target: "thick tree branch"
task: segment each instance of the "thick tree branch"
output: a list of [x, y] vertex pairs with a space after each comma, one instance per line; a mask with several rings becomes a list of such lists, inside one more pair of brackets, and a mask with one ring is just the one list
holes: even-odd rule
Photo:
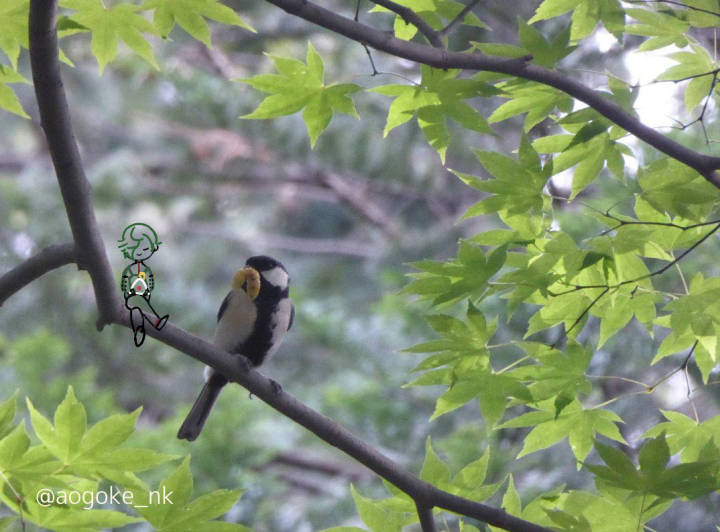
[[720, 189], [720, 158], [701, 154], [669, 138], [643, 123], [600, 93], [568, 76], [546, 68], [531, 64], [523, 59], [508, 59], [474, 53], [448, 51], [395, 38], [391, 35], [304, 0], [266, 0], [289, 13], [363, 44], [392, 55], [442, 69], [455, 68], [469, 70], [498, 72], [537, 82], [557, 89], [585, 103], [616, 124], [663, 153], [693, 168], [716, 187]]
[[59, 267], [75, 262], [75, 246], [71, 242], [66, 244], [52, 245], [47, 247], [0, 277], [0, 308], [8, 298], [39, 277]]
[[[72, 130], [59, 68], [56, 24], [57, 0], [30, 0], [30, 42], [31, 62], [41, 116], [79, 256], [91, 276], [100, 315], [99, 324], [117, 323], [130, 328], [129, 317], [122, 307], [102, 241], [99, 234], [90, 197], [89, 184], [85, 178]], [[219, 371], [289, 418], [300, 424], [331, 445], [343, 451], [412, 497], [421, 511], [420, 519], [427, 519], [425, 508], [437, 507], [480, 520], [507, 530], [522, 532], [551, 532], [546, 528], [507, 514], [504, 510], [493, 508], [443, 491], [417, 477], [330, 419], [318, 413], [283, 391], [278, 392], [272, 382], [250, 367], [248, 362], [243, 356], [233, 356], [169, 323], [162, 330], [148, 329], [147, 334]]]
[[117, 291], [102, 239], [98, 228], [90, 195], [90, 186], [86, 178], [73, 131], [66, 98], [61, 78], [56, 23], [56, 0], [35, 0], [30, 4], [29, 41], [30, 55], [34, 86], [41, 120], [64, 202], [75, 244], [77, 262], [80, 268], [88, 271], [92, 281], [99, 314], [97, 324], [98, 328], [111, 321], [111, 314]]

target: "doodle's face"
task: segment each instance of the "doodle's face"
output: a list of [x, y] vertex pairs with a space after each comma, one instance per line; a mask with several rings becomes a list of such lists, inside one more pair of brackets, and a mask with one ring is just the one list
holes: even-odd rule
[[139, 261], [145, 260], [149, 258], [154, 252], [154, 247], [151, 241], [147, 237], [143, 237], [136, 247], [132, 251], [134, 260]]

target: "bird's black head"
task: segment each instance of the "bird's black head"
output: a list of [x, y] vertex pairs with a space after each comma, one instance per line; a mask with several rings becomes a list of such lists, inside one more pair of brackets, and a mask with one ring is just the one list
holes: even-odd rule
[[276, 267], [280, 267], [283, 271], [287, 271], [284, 267], [280, 262], [273, 258], [265, 255], [257, 255], [249, 258], [246, 262], [246, 266], [250, 266], [259, 272], [267, 271], [271, 270]]
[[[275, 288], [282, 290], [287, 290], [289, 283], [289, 276], [283, 264], [271, 257], [263, 255], [257, 255], [249, 258], [246, 262], [246, 266], [252, 267], [260, 273], [263, 284], [268, 283]], [[261, 285], [261, 293], [263, 290], [262, 283]]]

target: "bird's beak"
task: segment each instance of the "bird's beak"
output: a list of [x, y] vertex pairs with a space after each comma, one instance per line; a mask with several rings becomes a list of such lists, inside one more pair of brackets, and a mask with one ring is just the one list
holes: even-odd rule
[[233, 289], [242, 289], [245, 284], [245, 290], [251, 300], [255, 299], [259, 293], [261, 285], [260, 275], [258, 271], [251, 267], [248, 266], [238, 271], [233, 278], [232, 285]]

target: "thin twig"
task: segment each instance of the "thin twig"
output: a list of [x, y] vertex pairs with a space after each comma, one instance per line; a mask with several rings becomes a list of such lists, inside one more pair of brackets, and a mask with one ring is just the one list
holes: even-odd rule
[[693, 79], [717, 74], [720, 72], [720, 68], [709, 71], [697, 74], [690, 75], [682, 78], [675, 79], [659, 80], [655, 80], [649, 83], [650, 85], [658, 83], [666, 83], [670, 82], [676, 84], [685, 81]]
[[21, 530], [25, 532], [26, 526], [23, 505], [24, 499], [22, 495], [18, 492], [5, 474], [1, 469], [0, 471], [0, 476], [5, 484], [6, 484], [12, 493], [14, 497], [18, 507], [18, 515], [21, 525]]
[[625, 285], [641, 281], [663, 273], [673, 266], [677, 265], [680, 260], [691, 252], [720, 228], [720, 222], [713, 229], [679, 256], [661, 268], [644, 276], [634, 279], [622, 281], [613, 285], [606, 284], [590, 285], [576, 285], [571, 289], [565, 292], [558, 293], [548, 292], [551, 296], [555, 297], [587, 289], [603, 289], [603, 291], [597, 296], [591, 302], [574, 321], [572, 324], [550, 347], [555, 348], [560, 341], [568, 336], [571, 331], [577, 326], [592, 308], [611, 289], [616, 290]]
[[707, 132], [707, 129], [705, 125], [704, 119], [709, 103], [712, 98], [712, 94], [717, 83], [719, 70], [713, 72], [713, 77], [711, 85], [701, 111], [697, 118], [686, 124], [678, 120], [673, 118], [674, 121], [680, 124], [679, 126], [671, 126], [675, 129], [684, 130], [699, 122], [701, 125], [706, 142], [706, 144], [710, 144], [711, 142]]
[[590, 379], [609, 380], [618, 380], [632, 384], [641, 386], [647, 389], [648, 385], [640, 381], [625, 377], [620, 376], [596, 375], [590, 375], [586, 374], [585, 377]]
[[570, 285], [574, 287], [566, 291], [557, 293], [548, 292], [551, 296], [556, 297], [576, 292], [580, 290], [599, 288], [618, 288], [625, 285], [642, 281], [661, 274], [678, 263], [713, 234], [720, 229], [720, 221], [715, 227], [676, 258], [657, 270], [637, 278], [625, 280], [612, 285], [607, 284], [585, 285]]
[[[688, 295], [690, 292], [685, 276], [679, 264], [676, 263], [675, 267], [676, 267], [679, 276], [685, 292], [685, 295]], [[672, 259], [676, 258], [674, 257], [671, 252]]]
[[440, 36], [444, 36], [451, 32], [453, 28], [460, 24], [472, 9], [479, 4], [480, 0], [473, 0], [462, 9], [458, 15], [443, 28], [437, 32]]
[[635, 384], [643, 387], [643, 389], [634, 391], [619, 395], [592, 407], [594, 409], [602, 408], [617, 401], [633, 396], [641, 394], [651, 394], [663, 383], [670, 379], [674, 375], [680, 371], [685, 371], [698, 343], [697, 339], [691, 347], [687, 355], [680, 366], [671, 371], [660, 378], [654, 384], [646, 384], [642, 382], [622, 377], [608, 376], [598, 376], [586, 375], [587, 378], [617, 379]]
[[[372, 53], [370, 49], [364, 42], [360, 42], [364, 49], [368, 57], [372, 70], [370, 76], [373, 77], [379, 75], [385, 75], [394, 76], [404, 80], [414, 85], [418, 85], [418, 83], [406, 77], [396, 73], [379, 71], [377, 70]], [[357, 0], [355, 12], [353, 21], [358, 22], [359, 20], [359, 15], [360, 1], [362, 0]]]
[[416, 503], [417, 511], [422, 532], [437, 532], [437, 528], [433, 516], [433, 511], [432, 506], [427, 506], [420, 503]]
[[630, 225], [636, 225], [659, 226], [674, 228], [679, 230], [684, 231], [706, 226], [713, 225], [720, 223], [720, 219], [687, 225], [681, 225], [670, 222], [658, 222], [635, 220], [624, 220], [614, 215], [610, 214], [610, 209], [604, 212], [598, 210], [592, 207], [588, 206], [603, 216], [618, 222], [618, 224], [600, 233], [600, 236], [604, 236], [613, 231], [614, 231], [623, 226]]
[[648, 386], [648, 392], [652, 392], [660, 385], [665, 382], [677, 373], [684, 370], [687, 366], [698, 344], [698, 340], [695, 340], [682, 364], [677, 368], [659, 379], [653, 384]]
[[566, 334], [569, 334], [573, 330], [575, 326], [577, 326], [584, 317], [592, 308], [610, 289], [608, 286], [604, 291], [597, 296], [584, 310], [576, 319], [571, 326], [567, 331]]
[[630, 4], [641, 4], [660, 3], [682, 7], [691, 10], [715, 16], [720, 17], [720, 12], [717, 12], [694, 6], [686, 4], [682, 2], [674, 0], [623, 0]]
[[692, 390], [690, 384], [690, 379], [688, 369], [686, 365], [683, 372], [685, 380], [687, 392], [686, 396], [690, 404], [693, 411], [694, 416], [696, 423], [700, 423], [699, 415], [696, 407], [694, 399], [692, 397]]

